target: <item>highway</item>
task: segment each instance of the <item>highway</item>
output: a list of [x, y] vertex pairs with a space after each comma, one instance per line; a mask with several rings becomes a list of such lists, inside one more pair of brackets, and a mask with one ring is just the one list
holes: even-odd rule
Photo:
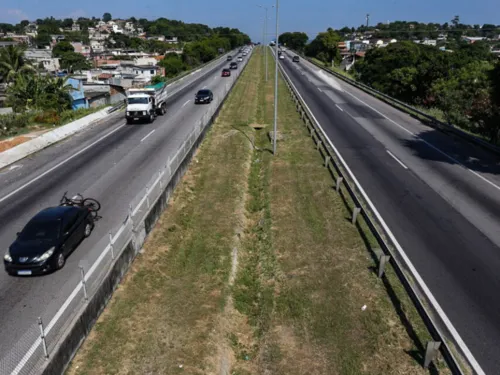
[[[236, 78], [241, 69], [232, 70], [232, 77], [221, 78], [221, 69], [230, 63], [222, 60], [214, 65], [206, 67], [172, 86], [177, 92], [167, 100], [167, 115], [157, 117], [155, 123], [126, 125], [123, 112], [72, 137], [40, 152], [0, 171], [0, 242], [3, 246], [1, 258], [16, 235], [33, 215], [43, 208], [56, 205], [65, 191], [71, 196], [77, 193], [98, 199], [102, 203], [101, 216], [91, 236], [82, 242], [68, 259], [64, 268], [57, 272], [39, 277], [10, 277], [1, 269], [0, 278], [0, 357], [4, 356], [31, 326], [37, 322], [37, 317], [42, 316], [46, 322], [52, 317], [80, 280], [79, 262], [83, 259], [91, 266], [103, 249], [101, 240], [110, 232], [114, 233], [128, 214], [129, 204], [166, 162], [169, 157], [175, 154], [185, 139], [211, 107], [216, 105], [216, 98], [223, 99], [228, 83]], [[201, 88], [210, 88], [214, 94], [214, 102], [208, 105], [194, 105], [194, 94]]]
[[500, 165], [498, 157], [467, 142], [427, 127], [408, 115], [330, 75], [302, 58], [298, 64], [291, 61], [293, 54], [288, 51], [280, 62], [312, 112], [343, 157], [400, 244], [479, 363], [487, 374], [500, 374], [500, 230]]

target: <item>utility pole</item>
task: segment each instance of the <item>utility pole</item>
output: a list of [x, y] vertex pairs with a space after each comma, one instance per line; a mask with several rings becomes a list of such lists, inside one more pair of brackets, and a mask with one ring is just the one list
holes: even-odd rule
[[279, 5], [279, 0], [276, 0], [276, 29], [275, 52], [275, 75], [274, 110], [274, 126], [273, 149], [273, 155], [276, 156], [277, 150], [277, 127], [278, 105], [278, 70], [279, 58], [278, 53], [279, 27], [279, 15], [278, 11]]
[[267, 44], [265, 40], [266, 40], [267, 36], [267, 32], [268, 12], [268, 7], [260, 5], [256, 5], [259, 7], [264, 9], [265, 11], [264, 29], [263, 46], [265, 49], [264, 54], [265, 52], [265, 68], [266, 74], [265, 79], [267, 83], [268, 80], [268, 71]]

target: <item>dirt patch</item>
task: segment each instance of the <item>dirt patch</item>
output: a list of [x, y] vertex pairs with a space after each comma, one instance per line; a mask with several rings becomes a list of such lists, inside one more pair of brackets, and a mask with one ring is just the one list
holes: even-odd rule
[[0, 152], [2, 152], [21, 144], [32, 139], [33, 138], [23, 136], [19, 136], [12, 139], [1, 141], [0, 142]]

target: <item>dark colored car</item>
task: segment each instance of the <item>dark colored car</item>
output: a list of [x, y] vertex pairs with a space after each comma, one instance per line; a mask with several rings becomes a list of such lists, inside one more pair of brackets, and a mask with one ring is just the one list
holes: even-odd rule
[[237, 62], [231, 62], [230, 65], [230, 69], [238, 69], [238, 65]]
[[228, 69], [226, 68], [222, 70], [222, 72], [221, 76], [223, 77], [227, 77], [231, 76], [231, 71]]
[[227, 61], [232, 61], [232, 56], [230, 55], [227, 56]]
[[299, 56], [294, 56], [292, 60], [294, 62], [299, 62]]
[[66, 259], [82, 240], [90, 235], [94, 226], [94, 221], [88, 208], [71, 206], [58, 206], [44, 209], [34, 216], [17, 236], [16, 240], [12, 243], [4, 257], [5, 271], [11, 275], [28, 275], [41, 274], [60, 269], [64, 266]]
[[205, 89], [201, 89], [203, 90], [199, 90], [195, 95], [195, 104], [209, 103], [212, 102], [213, 98], [213, 94], [211, 90]]

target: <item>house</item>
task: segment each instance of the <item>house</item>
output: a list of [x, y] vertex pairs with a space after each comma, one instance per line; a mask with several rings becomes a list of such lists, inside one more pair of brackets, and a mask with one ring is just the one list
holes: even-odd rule
[[18, 43], [14, 41], [0, 41], [0, 48], [11, 46], [19, 45], [18, 44]]
[[26, 59], [32, 62], [36, 65], [41, 65], [46, 71], [51, 72], [55, 72], [60, 69], [60, 65], [59, 58], [53, 58], [51, 50], [45, 49], [27, 49], [24, 54]]
[[163, 35], [157, 35], [155, 36], [148, 36], [147, 39], [150, 40], [155, 40], [163, 42], [165, 42], [165, 36]]
[[437, 46], [437, 40], [429, 39], [422, 41], [423, 46], [424, 45], [435, 46]]
[[153, 57], [139, 57], [134, 59], [134, 65], [141, 66], [156, 66], [158, 61], [158, 60]]
[[91, 40], [90, 43], [90, 47], [93, 53], [100, 53], [104, 52], [105, 48], [103, 44], [100, 42], [96, 40]]
[[119, 25], [115, 24], [113, 24], [112, 27], [112, 31], [115, 33], [123, 34], [124, 32], [124, 31]]
[[371, 46], [378, 48], [385, 47], [392, 43], [396, 43], [398, 41], [395, 39], [370, 39], [369, 41]]
[[126, 31], [133, 32], [135, 29], [134, 24], [132, 22], [128, 21], [129, 22], [126, 22], [124, 27]]
[[80, 25], [79, 23], [75, 22], [74, 22], [71, 29], [73, 32], [77, 32], [81, 30]]
[[350, 40], [348, 49], [353, 52], [360, 52], [365, 51], [369, 49], [369, 42], [367, 41], [351, 41]]
[[151, 81], [154, 76], [162, 74], [162, 72], [164, 76], [164, 69], [157, 66], [151, 66], [134, 65], [130, 66], [124, 67], [123, 72], [127, 73], [131, 73], [136, 75], [134, 82], [141, 83], [146, 83]]
[[173, 44], [177, 44], [178, 42], [178, 37], [169, 37], [171, 38], [166, 38], [165, 41], [166, 43]]
[[462, 40], [470, 44], [472, 44], [478, 41], [482, 41], [487, 39], [484, 37], [476, 37], [462, 36]]
[[79, 53], [85, 56], [89, 56], [91, 52], [91, 50], [90, 46], [84, 45], [83, 43], [79, 42], [71, 42], [72, 47], [73, 45], [74, 51], [74, 52]]
[[88, 108], [88, 104], [83, 88], [82, 81], [74, 78], [68, 78], [67, 83], [71, 85], [73, 89], [70, 93], [70, 94], [72, 98], [72, 109], [75, 110], [82, 108]]

